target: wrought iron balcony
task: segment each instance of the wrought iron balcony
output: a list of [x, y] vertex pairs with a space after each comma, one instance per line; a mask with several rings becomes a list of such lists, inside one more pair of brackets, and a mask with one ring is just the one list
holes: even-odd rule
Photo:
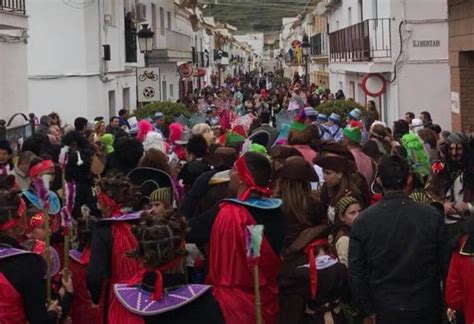
[[328, 37], [327, 33], [323, 32], [325, 33], [319, 33], [315, 35], [310, 37], [310, 43], [311, 45], [310, 50], [311, 48], [310, 54], [313, 56], [320, 57], [329, 55], [328, 54], [328, 47], [327, 45], [328, 41]]
[[381, 19], [369, 19], [348, 27], [336, 31], [329, 34], [330, 61], [334, 62], [362, 62], [380, 58], [390, 58], [392, 54], [391, 51], [391, 21], [388, 17]]
[[19, 14], [26, 14], [25, 5], [25, 0], [0, 0], [0, 11], [9, 12]]

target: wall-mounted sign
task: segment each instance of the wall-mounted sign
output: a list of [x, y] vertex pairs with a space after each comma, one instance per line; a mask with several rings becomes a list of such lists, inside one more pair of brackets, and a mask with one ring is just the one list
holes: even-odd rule
[[178, 71], [179, 75], [183, 78], [188, 78], [192, 76], [193, 74], [193, 68], [192, 64], [188, 63], [183, 63], [178, 67]]
[[378, 97], [385, 93], [387, 85], [387, 82], [382, 74], [378, 73], [369, 74], [366, 74], [361, 83], [361, 87], [365, 94], [372, 97]]
[[460, 114], [459, 92], [451, 92], [451, 112]]
[[139, 102], [151, 102], [160, 100], [160, 88], [159, 68], [137, 68], [137, 93]]
[[414, 40], [413, 43], [413, 47], [440, 47], [440, 40]]

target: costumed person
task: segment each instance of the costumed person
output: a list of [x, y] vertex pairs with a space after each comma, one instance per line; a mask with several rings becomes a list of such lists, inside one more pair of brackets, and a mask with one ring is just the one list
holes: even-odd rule
[[198, 123], [192, 127], [191, 131], [193, 135], [201, 135], [206, 139], [207, 143], [209, 146], [215, 143], [216, 139], [214, 134], [211, 128], [208, 124], [204, 123]]
[[98, 323], [100, 319], [100, 315], [96, 306], [94, 307], [87, 289], [86, 280], [86, 270], [90, 260], [90, 246], [93, 230], [96, 223], [95, 218], [89, 215], [85, 215], [77, 221], [77, 248], [69, 250], [69, 256], [71, 260], [69, 263], [69, 271], [70, 271], [75, 283], [75, 292], [70, 314], [72, 324], [93, 323]]
[[84, 205], [87, 206], [91, 214], [97, 217], [100, 213], [97, 207], [97, 200], [94, 192], [95, 178], [92, 172], [93, 155], [94, 153], [90, 145], [80, 133], [74, 131], [67, 134], [63, 139], [63, 154], [60, 161], [64, 166], [64, 178], [66, 183], [71, 182], [75, 185], [74, 206], [72, 213], [72, 218], [77, 219], [82, 217], [81, 211]]
[[36, 157], [35, 153], [28, 151], [24, 151], [19, 154], [18, 159], [14, 168], [12, 175], [14, 175], [16, 179], [16, 187], [21, 190], [25, 190], [29, 188], [31, 183], [30, 184], [30, 179], [28, 175], [29, 166], [32, 159]]
[[183, 270], [183, 263], [186, 252], [184, 239], [187, 227], [184, 218], [176, 218], [173, 212], [165, 213], [158, 218], [147, 212], [143, 212], [140, 218], [140, 224], [133, 227], [132, 231], [138, 242], [138, 247], [128, 255], [140, 261], [142, 265], [141, 269], [128, 282], [114, 285], [114, 293], [118, 301], [130, 312], [142, 317], [146, 323], [174, 323], [202, 323], [217, 324], [224, 323], [224, 319], [218, 304], [213, 296], [210, 285], [186, 284], [186, 277]]
[[133, 206], [138, 205], [140, 196], [137, 187], [131, 184], [128, 178], [118, 175], [102, 179], [96, 187], [98, 206], [102, 214], [102, 219], [98, 220], [92, 237], [90, 257], [86, 275], [87, 287], [91, 296], [92, 303], [99, 306], [100, 323], [118, 324], [133, 323], [143, 323], [142, 318], [129, 312], [118, 302], [113, 293], [113, 284], [126, 282], [138, 272], [140, 267], [138, 262], [126, 256], [126, 253], [137, 248], [138, 242], [131, 232], [131, 223], [138, 221], [139, 213], [131, 213]]
[[182, 145], [187, 143], [184, 139], [185, 133], [183, 125], [177, 122], [175, 122], [169, 125], [169, 137], [168, 139], [169, 143], [172, 147], [173, 152], [174, 152], [180, 161], [185, 161], [186, 159], [186, 154], [184, 149]]
[[107, 156], [107, 161], [105, 171], [106, 175], [111, 174], [118, 172], [124, 175], [128, 174], [132, 170], [136, 168], [142, 156], [144, 151], [142, 143], [135, 139], [126, 137], [122, 137], [115, 140], [114, 147], [114, 151]]
[[49, 189], [47, 195], [47, 206], [44, 206], [40, 198], [41, 194], [39, 191], [43, 188], [48, 189], [54, 180], [55, 174], [55, 164], [50, 160], [42, 160], [38, 158], [34, 158], [31, 162], [28, 174], [31, 184], [29, 188], [21, 192], [22, 197], [25, 201], [27, 208], [27, 213], [28, 217], [44, 211], [45, 207], [47, 207], [47, 211], [50, 217], [50, 233], [47, 234], [51, 236], [50, 244], [57, 249], [58, 253], [62, 256], [63, 246], [62, 248], [63, 238], [59, 214], [61, 203], [57, 195]]
[[138, 129], [138, 134], [137, 132], [136, 139], [138, 140], [142, 143], [144, 142], [147, 135], [149, 133], [155, 130], [154, 129], [154, 128], [150, 121], [147, 120], [147, 119], [143, 119], [139, 121], [137, 125]]
[[451, 133], [441, 148], [443, 160], [437, 161], [432, 164], [432, 174], [426, 186], [428, 193], [437, 201], [444, 205], [446, 229], [450, 238], [457, 241], [468, 216], [474, 215], [474, 157], [467, 136], [461, 133]]
[[295, 119], [292, 124], [288, 136], [287, 144], [297, 149], [309, 164], [313, 165], [314, 163], [313, 161], [316, 156], [316, 152], [309, 146], [313, 137], [313, 133], [311, 128], [304, 124], [304, 116]]
[[173, 210], [173, 193], [172, 188], [168, 187], [163, 187], [165, 188], [160, 188], [155, 190], [150, 194], [149, 201], [151, 208], [150, 213], [154, 216], [161, 217], [171, 210]]
[[203, 162], [203, 157], [208, 154], [209, 148], [206, 139], [201, 135], [193, 135], [189, 140], [185, 147], [185, 152], [187, 161], [177, 175], [177, 179], [182, 182], [185, 191], [189, 190], [192, 186], [195, 181], [202, 173], [210, 170], [210, 166], [204, 161]]
[[343, 141], [343, 137], [341, 123], [341, 116], [335, 113], [332, 113], [329, 117], [327, 127], [325, 128], [328, 132], [321, 136], [321, 140], [326, 141], [333, 140], [337, 142], [341, 142]]
[[310, 323], [321, 324], [347, 324], [341, 303], [349, 299], [350, 292], [347, 274], [347, 268], [329, 253], [329, 246], [327, 238], [327, 226], [322, 225], [309, 228], [302, 232], [290, 246], [279, 270], [278, 281], [280, 308], [277, 322], [283, 324], [289, 323], [302, 324]]
[[357, 186], [357, 181], [355, 180], [356, 172], [356, 166], [353, 160], [345, 157], [337, 156], [324, 156], [315, 159], [315, 163], [323, 169], [324, 184], [321, 189], [321, 200], [323, 212], [327, 214], [327, 217], [330, 224], [334, 224], [336, 215], [335, 211], [335, 207], [338, 201], [343, 197], [352, 196], [364, 203], [365, 207], [369, 198], [364, 196], [363, 190]]
[[474, 283], [473, 279], [474, 267], [473, 259], [474, 255], [474, 229], [471, 224], [466, 234], [461, 237], [455, 250], [452, 254], [448, 273], [446, 281], [445, 295], [445, 299], [447, 306], [458, 313], [455, 316], [458, 321], [464, 316], [464, 323], [474, 323]]
[[337, 203], [335, 209], [336, 216], [335, 221], [335, 225], [333, 231], [334, 235], [333, 236], [332, 244], [337, 252], [337, 256], [340, 262], [347, 267], [348, 263], [349, 237], [350, 229], [353, 223], [361, 211], [361, 206], [359, 202], [354, 197], [348, 196], [340, 199]]
[[294, 156], [286, 159], [283, 165], [277, 172], [278, 176], [277, 184], [274, 196], [282, 199], [282, 211], [285, 217], [287, 226], [287, 230], [283, 244], [282, 254], [285, 255], [285, 252], [298, 236], [307, 228], [322, 224], [322, 218], [320, 214], [320, 206], [319, 201], [311, 192], [311, 182], [318, 182], [318, 177], [314, 169], [303, 157]]
[[[282, 168], [286, 160], [290, 157], [294, 156], [298, 156], [303, 157], [301, 153], [295, 148], [293, 146], [285, 145], [276, 145], [278, 146], [273, 146], [268, 152], [271, 158], [273, 170], [274, 172], [274, 180], [278, 174], [278, 170]], [[273, 180], [272, 183], [274, 182]]]
[[13, 187], [15, 178], [11, 176], [0, 176], [0, 323], [29, 323], [33, 324], [56, 323], [60, 315], [61, 311], [57, 301], [53, 302], [47, 310], [46, 305], [46, 297], [44, 281], [45, 271], [45, 263], [42, 257], [21, 247], [18, 240], [23, 233], [25, 226], [25, 220], [26, 206], [24, 201]]
[[269, 188], [272, 173], [271, 164], [267, 158], [257, 153], [249, 152], [237, 159], [230, 173], [229, 189], [238, 196], [234, 199], [228, 199], [221, 202], [217, 215], [211, 223], [209, 251], [209, 269], [206, 282], [213, 286], [213, 294], [218, 302], [223, 313], [226, 323], [230, 324], [255, 322], [256, 316], [254, 301], [254, 289], [253, 266], [247, 259], [246, 234], [247, 225], [262, 224], [265, 229], [260, 252], [259, 266], [260, 270], [259, 285], [261, 304], [261, 311], [263, 322], [268, 324], [275, 323], [278, 311], [277, 283], [276, 282], [277, 272], [281, 261], [279, 256], [285, 231], [284, 218], [280, 211], [281, 200], [273, 198], [268, 198], [272, 193]]
[[[187, 191], [183, 201], [179, 208], [179, 214], [186, 217], [189, 220], [198, 215], [205, 213], [217, 213], [217, 208], [216, 204], [223, 199], [232, 197], [228, 188], [228, 184], [230, 180], [229, 175], [229, 171], [238, 157], [237, 151], [231, 147], [218, 147], [212, 155], [214, 169], [204, 173], [198, 177], [189, 191]], [[207, 240], [209, 234], [207, 232]]]
[[392, 147], [389, 138], [389, 134], [385, 123], [379, 121], [375, 121], [370, 128], [369, 140], [362, 145], [362, 151], [373, 159], [378, 163], [381, 157], [383, 156], [390, 155]]
[[368, 186], [370, 187], [375, 180], [376, 173], [377, 167], [376, 163], [368, 156], [362, 152], [360, 144], [362, 139], [362, 134], [361, 130], [362, 124], [358, 122], [353, 122], [343, 129], [344, 143], [353, 156], [359, 173], [364, 176]]
[[13, 152], [8, 141], [0, 141], [0, 175], [6, 175], [11, 174], [14, 169], [14, 165], [11, 159], [11, 156]]

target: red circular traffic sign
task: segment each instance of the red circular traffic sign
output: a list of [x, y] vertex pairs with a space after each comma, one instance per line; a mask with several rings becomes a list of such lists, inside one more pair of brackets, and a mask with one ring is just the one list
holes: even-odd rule
[[184, 63], [179, 66], [178, 71], [179, 75], [183, 78], [188, 78], [192, 76], [193, 74], [193, 69], [192, 65], [188, 63]]
[[[373, 97], [378, 97], [382, 95], [386, 90], [387, 83], [383, 75], [379, 73], [369, 73], [371, 74], [366, 74], [362, 81], [361, 86], [361, 87], [365, 94], [370, 96]], [[368, 80], [373, 77], [374, 78], [379, 78], [381, 81], [381, 89], [378, 91], [370, 91], [367, 86], [367, 84]]]

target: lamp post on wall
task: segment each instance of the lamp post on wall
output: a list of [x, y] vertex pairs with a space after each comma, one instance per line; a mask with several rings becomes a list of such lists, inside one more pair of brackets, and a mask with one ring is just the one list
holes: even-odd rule
[[309, 39], [307, 35], [304, 35], [302, 45], [301, 44], [303, 54], [305, 61], [305, 85], [307, 91], [309, 87], [308, 72], [308, 64], [309, 50], [310, 46]]
[[145, 67], [148, 67], [148, 59], [149, 53], [151, 53], [153, 49], [154, 32], [148, 27], [148, 24], [142, 24], [142, 28], [137, 34], [139, 45], [140, 50], [144, 55], [145, 63]]

